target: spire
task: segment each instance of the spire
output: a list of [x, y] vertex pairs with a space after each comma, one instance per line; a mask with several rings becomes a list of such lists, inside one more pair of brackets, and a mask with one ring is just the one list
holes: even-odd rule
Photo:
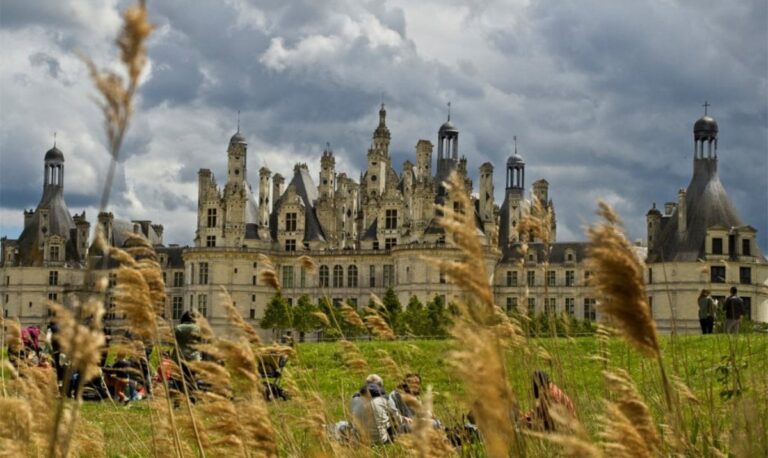
[[57, 133], [58, 132], [54, 131], [53, 136], [53, 148], [56, 148], [56, 141]]
[[516, 155], [518, 154], [517, 145], [517, 136], [515, 135], [513, 136], [514, 146], [514, 154]]
[[451, 116], [451, 103], [449, 100], [447, 103], [447, 121], [450, 122]]
[[708, 103], [709, 102], [705, 100], [704, 104], [702, 105], [704, 108], [704, 116], [707, 116], [708, 114], [708, 107], [712, 105]]
[[238, 110], [237, 113], [237, 131], [235, 132], [239, 133], [240, 131], [240, 110]]
[[385, 124], [386, 119], [386, 115], [385, 104], [382, 102], [380, 106], [379, 115], [380, 119], [379, 120], [379, 127], [386, 127], [386, 122]]

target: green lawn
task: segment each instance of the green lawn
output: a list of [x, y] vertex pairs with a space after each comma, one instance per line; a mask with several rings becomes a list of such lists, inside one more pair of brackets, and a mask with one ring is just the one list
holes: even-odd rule
[[[732, 340], [722, 335], [663, 338], [664, 356], [668, 372], [676, 375], [689, 386], [698, 399], [714, 413], [713, 418], [699, 418], [691, 413], [686, 418], [691, 428], [729, 428], [731, 420], [728, 413], [739, 399], [738, 395], [728, 398], [727, 391], [735, 385], [734, 362], [737, 367], [744, 395], [765, 403], [768, 390], [768, 335], [750, 334]], [[594, 358], [598, 351], [598, 340], [593, 337], [581, 337], [576, 339], [552, 338], [533, 339], [528, 346], [529, 351], [511, 350], [507, 356], [509, 380], [521, 408], [525, 411], [531, 404], [530, 373], [537, 368], [547, 370], [554, 381], [572, 397], [580, 417], [588, 429], [595, 431], [595, 419], [602, 409], [601, 399], [608, 396], [601, 378], [602, 363]], [[402, 370], [420, 372], [426, 385], [432, 385], [435, 395], [435, 415], [452, 424], [465, 409], [460, 401], [464, 385], [453, 376], [445, 358], [454, 343], [449, 340], [430, 341], [380, 342], [362, 342], [358, 344], [369, 365], [367, 371], [382, 374], [387, 389], [394, 386], [393, 374], [376, 351], [385, 350], [396, 361]], [[344, 367], [340, 345], [336, 343], [300, 344], [295, 358], [290, 361], [288, 372], [302, 390], [317, 390], [326, 403], [328, 419], [343, 420], [348, 399], [361, 384], [361, 377]], [[127, 407], [105, 403], [86, 402], [83, 407], [82, 418], [99, 426], [104, 431], [110, 456], [148, 454], [151, 434], [148, 408], [140, 401]], [[662, 418], [663, 396], [656, 363], [643, 358], [619, 339], [614, 338], [609, 341], [610, 367], [628, 369], [657, 418]], [[301, 416], [301, 407], [294, 401], [270, 403], [270, 410], [275, 424], [287, 428]]]

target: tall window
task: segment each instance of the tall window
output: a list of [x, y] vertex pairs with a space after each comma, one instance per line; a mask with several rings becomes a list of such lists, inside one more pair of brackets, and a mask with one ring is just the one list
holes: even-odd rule
[[397, 209], [386, 209], [385, 212], [385, 229], [397, 229]]
[[446, 277], [445, 272], [441, 271], [439, 273], [439, 283], [441, 284], [445, 284], [446, 282]]
[[288, 232], [295, 232], [297, 229], [297, 213], [293, 212], [289, 212], [291, 213], [286, 213], [285, 226], [285, 230]]
[[328, 266], [324, 265], [322, 265], [319, 269], [319, 286], [325, 288], [329, 287], [329, 270]]
[[535, 284], [535, 271], [531, 270], [527, 271], [527, 285], [530, 286], [534, 286]]
[[285, 288], [294, 288], [294, 266], [287, 266], [282, 266], [282, 286]]
[[108, 320], [114, 320], [117, 316], [116, 312], [116, 308], [113, 296], [110, 296], [107, 301], [105, 315], [105, 319]]
[[506, 300], [506, 310], [507, 314], [517, 312], [518, 302], [518, 298], [516, 297], [507, 297]]
[[206, 236], [206, 247], [215, 247], [216, 245], [216, 236], [211, 235], [207, 235], [209, 236]]
[[207, 314], [208, 308], [207, 299], [207, 295], [203, 294], [202, 294], [198, 296], [198, 304], [197, 306], [198, 312], [201, 316], [205, 317], [209, 316]]
[[296, 240], [294, 239], [287, 239], [285, 242], [285, 251], [290, 252], [296, 251]]
[[180, 318], [183, 313], [183, 296], [174, 296], [172, 299], [172, 319], [176, 320], [180, 319]]
[[184, 284], [184, 273], [182, 272], [174, 272], [174, 276], [173, 285], [175, 287], [182, 287]]
[[55, 286], [58, 285], [58, 271], [50, 271], [49, 274], [48, 284], [51, 286]]
[[350, 265], [348, 269], [347, 287], [354, 288], [358, 287], [358, 268], [354, 265]]
[[217, 209], [215, 208], [209, 208], [207, 211], [207, 227], [211, 228], [217, 226]]
[[48, 294], [48, 300], [53, 302], [57, 302], [58, 298], [58, 297], [57, 293], [53, 292], [49, 293]]
[[751, 268], [749, 267], [740, 267], [740, 283], [743, 284], [752, 284]]
[[195, 272], [195, 265], [192, 263], [190, 263], [190, 279], [189, 284], [194, 284]]
[[725, 283], [726, 279], [726, 267], [721, 265], [713, 265], [710, 269], [711, 276], [710, 281], [713, 283]]
[[596, 302], [594, 298], [584, 298], [584, 320], [595, 321], [596, 319], [596, 308], [595, 306]]
[[652, 268], [648, 268], [648, 284], [652, 284], [653, 282], [653, 272]]
[[742, 256], [751, 256], [751, 243], [750, 239], [742, 239], [742, 253], [741, 251]]
[[584, 274], [584, 281], [585, 285], [589, 285], [589, 281], [592, 275], [592, 272], [590, 271], [585, 271]]
[[372, 287], [376, 287], [376, 269], [374, 265], [370, 265], [369, 268], [369, 287], [374, 288]]
[[553, 270], [548, 270], [546, 274], [546, 282], [547, 286], [555, 286], [556, 282], [556, 272]]
[[545, 313], [550, 314], [555, 314], [556, 312], [556, 298], [545, 298]]
[[572, 270], [566, 270], [565, 275], [565, 285], [568, 286], [574, 286], [575, 282], [575, 272]]
[[306, 287], [306, 270], [304, 267], [300, 267], [300, 287], [302, 288]]
[[528, 313], [529, 317], [533, 317], [535, 315], [536, 311], [536, 299], [533, 297], [529, 297], [527, 301], [527, 305]]
[[396, 246], [397, 244], [397, 239], [395, 238], [386, 238], [385, 241], [385, 249], [388, 250]]
[[743, 305], [743, 309], [744, 315], [746, 319], [750, 320], [752, 319], [752, 315], [751, 310], [752, 310], [751, 303], [751, 297], [743, 296], [742, 297]]
[[60, 249], [58, 245], [54, 245], [49, 247], [49, 260], [52, 261], [59, 261], [59, 251]]
[[718, 255], [723, 254], [723, 239], [721, 238], [712, 238], [712, 254], [716, 254]]
[[333, 288], [339, 288], [343, 287], [343, 280], [344, 272], [343, 267], [339, 265], [335, 265], [333, 269]]
[[516, 271], [507, 271], [506, 274], [506, 286], [510, 287], [514, 287], [518, 286], [518, 272]]
[[382, 286], [386, 288], [391, 288], [394, 284], [394, 265], [383, 265], [383, 282]]
[[205, 285], [208, 284], [208, 275], [209, 271], [207, 262], [204, 262], [199, 264], [199, 284]]
[[565, 310], [567, 314], [572, 318], [575, 314], [575, 299], [573, 298], [565, 298]]

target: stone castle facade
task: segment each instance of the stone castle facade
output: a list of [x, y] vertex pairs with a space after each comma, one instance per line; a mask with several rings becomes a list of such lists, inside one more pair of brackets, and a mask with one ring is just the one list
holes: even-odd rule
[[[97, 217], [113, 245], [122, 246], [126, 232], [141, 233], [156, 246], [164, 272], [168, 294], [166, 316], [175, 320], [186, 310], [195, 309], [207, 317], [216, 330], [226, 329], [226, 313], [218, 306], [220, 287], [226, 287], [244, 317], [257, 323], [274, 291], [259, 280], [259, 254], [271, 257], [289, 303], [303, 294], [356, 304], [367, 303], [371, 292], [381, 295], [391, 287], [404, 305], [414, 295], [424, 302], [438, 295], [450, 301], [459, 299], [461, 292], [425, 257], [455, 258], [457, 252], [438, 223], [437, 205], [455, 206], [442, 184], [452, 171], [459, 172], [471, 194], [476, 233], [484, 248], [483, 258], [499, 305], [509, 311], [567, 313], [579, 319], [597, 320], [596, 298], [586, 282], [590, 274], [584, 267], [586, 242], [557, 242], [554, 206], [546, 179], [536, 180], [527, 196], [524, 161], [516, 149], [506, 162], [504, 200], [499, 206], [494, 199], [494, 166], [486, 162], [479, 167], [479, 185], [475, 190], [468, 174], [468, 160], [459, 154], [459, 129], [448, 119], [437, 132], [437, 157], [433, 161], [434, 145], [428, 140], [417, 140], [414, 161], [406, 160], [397, 172], [389, 152], [391, 137], [383, 104], [367, 155], [366, 168], [357, 181], [335, 168], [335, 157], [329, 145], [321, 155], [318, 182], [314, 181], [305, 164], [297, 164], [288, 179], [261, 167], [256, 190], [248, 183], [248, 141], [238, 130], [228, 142], [226, 180], [221, 187], [210, 169], [198, 171], [198, 216], [193, 247], [163, 246], [162, 226], [146, 221], [122, 221], [107, 213]], [[694, 175], [687, 190], [681, 190], [678, 202], [665, 204], [665, 212], [649, 210], [647, 247], [637, 247], [638, 255], [647, 261], [648, 296], [661, 329], [693, 330], [698, 326], [696, 296], [703, 286], [722, 297], [732, 284], [739, 284], [753, 319], [768, 321], [768, 263], [756, 243], [755, 229], [741, 222], [717, 176], [717, 123], [707, 115], [695, 123]], [[46, 299], [64, 301], [79, 291], [87, 258], [96, 256], [86, 245], [90, 226], [83, 215], [70, 215], [63, 198], [63, 154], [55, 147], [45, 157], [44, 194], [37, 209], [25, 212], [25, 228], [18, 240], [3, 239], [0, 269], [0, 298], [5, 316], [18, 317], [24, 324], [40, 324], [47, 319]], [[535, 210], [534, 198], [552, 215], [548, 242], [520, 233], [519, 225], [525, 214]], [[306, 253], [318, 264], [317, 272], [306, 271], [297, 259]], [[530, 249], [521, 251], [523, 241]]]

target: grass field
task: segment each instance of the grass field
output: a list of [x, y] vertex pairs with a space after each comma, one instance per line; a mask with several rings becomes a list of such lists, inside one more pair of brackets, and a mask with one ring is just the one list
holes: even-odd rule
[[[690, 435], [695, 439], [695, 431], [702, 428], [718, 431], [726, 439], [740, 412], [750, 415], [740, 404], [741, 394], [727, 395], [737, 384], [734, 365], [750, 399], [766, 399], [768, 388], [768, 336], [752, 334], [730, 339], [726, 335], [666, 337], [662, 341], [667, 368], [691, 389], [699, 403], [683, 410]], [[525, 411], [532, 405], [530, 374], [536, 367], [548, 371], [555, 382], [573, 399], [580, 419], [593, 434], [597, 427], [597, 418], [603, 410], [603, 398], [610, 398], [602, 377], [603, 363], [595, 358], [598, 353], [598, 340], [592, 336], [573, 339], [534, 338], [528, 346], [531, 352], [511, 351], [507, 353], [509, 380], [521, 409]], [[367, 371], [382, 374], [388, 389], [396, 383], [393, 368], [381, 362], [383, 349], [405, 371], [415, 371], [422, 374], [425, 386], [430, 385], [434, 391], [434, 414], [446, 424], [455, 423], [467, 408], [462, 405], [463, 384], [450, 370], [447, 359], [453, 343], [449, 340], [430, 341], [360, 342], [359, 347], [368, 363]], [[288, 374], [302, 391], [316, 390], [325, 401], [327, 418], [332, 421], [348, 418], [345, 410], [350, 397], [361, 385], [361, 376], [346, 369], [342, 359], [342, 347], [337, 343], [299, 344], [296, 357], [290, 360]], [[109, 456], [139, 456], [151, 454], [151, 429], [147, 404], [140, 400], [127, 407], [106, 403], [85, 402], [81, 416], [104, 431]], [[618, 338], [612, 338], [608, 346], [610, 368], [624, 368], [630, 373], [656, 418], [663, 419], [663, 395], [655, 362], [642, 357]], [[271, 417], [280, 438], [293, 431], [301, 420], [302, 408], [293, 401], [270, 403]], [[375, 455], [399, 455], [397, 447], [375, 450]], [[553, 446], [539, 442], [544, 451]]]

